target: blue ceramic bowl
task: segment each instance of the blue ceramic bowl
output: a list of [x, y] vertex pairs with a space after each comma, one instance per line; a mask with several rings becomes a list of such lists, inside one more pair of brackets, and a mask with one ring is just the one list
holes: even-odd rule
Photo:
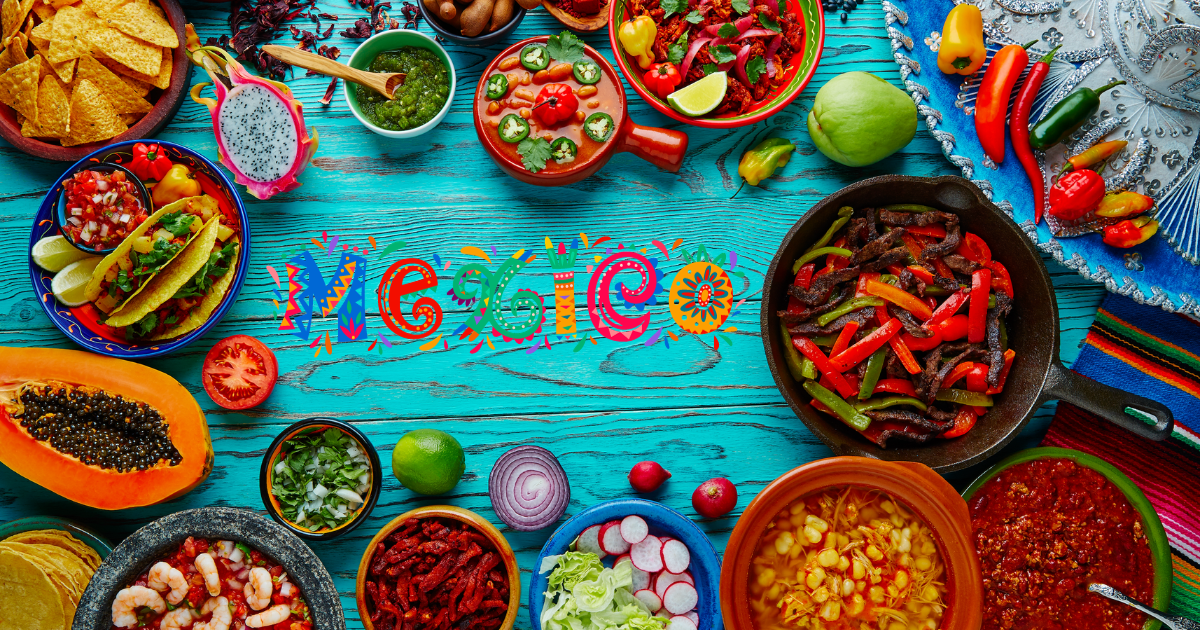
[[[80, 171], [89, 170], [107, 173], [118, 171], [124, 172], [128, 180], [133, 183], [138, 192], [143, 207], [147, 208], [148, 214], [153, 212], [150, 196], [142, 182], [129, 170], [125, 167], [117, 164], [107, 163], [90, 163], [83, 161], [73, 166], [71, 170], [63, 176], [63, 181], [65, 181]], [[55, 215], [58, 228], [67, 223], [66, 206], [66, 197], [63, 190], [59, 188], [59, 192]], [[114, 251], [117, 245], [101, 250], [96, 250], [76, 241], [64, 233], [69, 243], [81, 251], [93, 255], [105, 256]]]
[[634, 515], [640, 516], [647, 521], [652, 535], [667, 536], [683, 542], [690, 550], [691, 560], [688, 570], [693, 576], [699, 596], [697, 609], [700, 619], [699, 630], [722, 630], [723, 623], [720, 611], [719, 582], [721, 565], [715, 550], [708, 538], [695, 523], [680, 513], [659, 503], [639, 498], [611, 500], [588, 508], [572, 517], [559, 527], [543, 547], [534, 565], [530, 585], [528, 606], [532, 627], [539, 630], [548, 574], [538, 573], [544, 557], [561, 554], [588, 527]]
[[54, 529], [66, 531], [96, 551], [102, 560], [107, 558], [112, 549], [111, 543], [103, 537], [70, 520], [52, 516], [32, 516], [22, 518], [0, 525], [0, 541], [7, 538], [20, 533], [37, 530]]
[[[92, 307], [68, 308], [61, 305], [54, 298], [51, 284], [54, 274], [38, 267], [30, 255], [28, 259], [31, 280], [41, 306], [53, 324], [65, 335], [83, 348], [103, 355], [121, 358], [148, 358], [172, 353], [200, 338], [223, 317], [236, 300], [246, 277], [250, 258], [251, 236], [246, 209], [233, 184], [216, 165], [196, 152], [175, 143], [156, 141], [166, 152], [172, 162], [185, 164], [200, 175], [205, 194], [216, 196], [222, 204], [237, 213], [241, 227], [241, 244], [235, 279], [223, 302], [202, 326], [183, 336], [158, 342], [130, 343], [107, 338], [94, 329], [104, 329], [93, 317], [99, 312]], [[90, 154], [67, 170], [48, 191], [36, 213], [28, 243], [28, 252], [40, 238], [60, 233], [56, 215], [64, 181], [82, 168], [93, 168], [100, 163], [127, 164], [132, 160], [132, 148], [139, 140], [132, 140], [106, 146]]]

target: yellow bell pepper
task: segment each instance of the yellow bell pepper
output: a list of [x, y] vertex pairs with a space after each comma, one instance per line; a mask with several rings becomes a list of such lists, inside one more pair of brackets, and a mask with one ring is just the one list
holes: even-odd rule
[[657, 27], [653, 19], [646, 15], [642, 15], [621, 25], [619, 32], [619, 38], [627, 54], [635, 56], [640, 67], [644, 69], [648, 68], [655, 59], [651, 49], [657, 34]]
[[202, 191], [201, 185], [187, 166], [183, 164], [175, 164], [169, 169], [160, 182], [153, 186], [151, 197], [156, 206], [160, 207], [184, 198], [200, 195]]
[[970, 75], [982, 66], [986, 58], [986, 49], [983, 38], [982, 14], [979, 8], [971, 4], [960, 4], [952, 9], [946, 18], [943, 29], [937, 59], [939, 69], [946, 74]]

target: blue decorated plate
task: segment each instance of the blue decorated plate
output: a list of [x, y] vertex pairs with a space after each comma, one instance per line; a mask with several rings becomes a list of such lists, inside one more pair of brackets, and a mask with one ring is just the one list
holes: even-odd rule
[[[633, 515], [641, 516], [649, 526], [651, 535], [666, 536], [682, 541], [690, 551], [690, 564], [688, 571], [692, 574], [699, 597], [697, 609], [700, 619], [699, 629], [704, 630], [719, 630], [723, 628], [719, 596], [720, 562], [709, 539], [695, 523], [680, 513], [659, 503], [639, 498], [609, 500], [588, 508], [572, 517], [559, 527], [543, 547], [534, 564], [530, 585], [528, 606], [532, 628], [541, 628], [540, 621], [548, 575], [539, 572], [543, 559], [549, 556], [561, 554], [587, 528]], [[614, 558], [610, 556], [605, 558], [607, 567]]]
[[0, 540], [25, 532], [38, 530], [53, 529], [66, 531], [96, 551], [102, 560], [106, 559], [112, 550], [112, 545], [107, 539], [72, 521], [54, 516], [31, 516], [22, 518], [0, 525]]
[[883, 5], [888, 32], [903, 81], [947, 158], [1012, 216], [1039, 248], [1081, 275], [1140, 303], [1159, 306], [1167, 311], [1200, 315], [1197, 292], [1200, 284], [1200, 122], [1200, 45], [1200, 6], [1196, 3], [1151, 3], [1110, 0], [995, 0], [981, 4], [989, 58], [1004, 45], [1034, 41], [1030, 65], [1056, 46], [1061, 46], [1038, 95], [1030, 118], [1033, 123], [1077, 86], [1097, 88], [1119, 78], [1127, 83], [1102, 94], [1099, 111], [1077, 132], [1041, 156], [1047, 192], [1066, 160], [1098, 138], [1127, 140], [1129, 145], [1112, 159], [1104, 173], [1112, 188], [1135, 190], [1156, 198], [1155, 218], [1162, 224], [1157, 236], [1133, 248], [1121, 249], [1102, 244], [1101, 234], [1045, 221], [1035, 226], [1032, 189], [1009, 142], [1000, 165], [988, 160], [976, 135], [973, 117], [976, 93], [987, 65], [970, 77], [943, 74], [935, 63], [945, 17], [958, 0], [884, 0]]
[[[56, 302], [51, 287], [54, 273], [43, 270], [29, 257], [30, 276], [40, 304], [53, 324], [75, 343], [99, 354], [121, 358], [146, 358], [168, 354], [184, 347], [202, 336], [223, 317], [236, 300], [248, 271], [251, 245], [250, 231], [246, 209], [234, 186], [215, 164], [202, 156], [178, 144], [157, 141], [173, 163], [185, 164], [196, 173], [204, 193], [216, 198], [223, 213], [229, 216], [237, 216], [241, 227], [241, 244], [235, 279], [221, 304], [203, 325], [180, 337], [156, 342], [132, 343], [124, 341], [120, 332], [101, 323], [98, 310], [90, 304], [69, 308]], [[133, 144], [141, 141], [134, 140], [110, 145], [94, 152], [68, 169], [55, 183], [44, 198], [35, 217], [28, 245], [30, 251], [40, 239], [60, 232], [55, 219], [56, 206], [65, 181], [77, 171], [91, 163], [106, 162], [126, 165], [131, 161]]]

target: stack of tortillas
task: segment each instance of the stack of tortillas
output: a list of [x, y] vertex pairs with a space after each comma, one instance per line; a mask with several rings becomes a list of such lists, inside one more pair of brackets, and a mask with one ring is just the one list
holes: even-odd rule
[[93, 549], [66, 531], [48, 529], [19, 533], [0, 541], [0, 628], [7, 630], [62, 630], [70, 628], [81, 596], [101, 562], [100, 557]]

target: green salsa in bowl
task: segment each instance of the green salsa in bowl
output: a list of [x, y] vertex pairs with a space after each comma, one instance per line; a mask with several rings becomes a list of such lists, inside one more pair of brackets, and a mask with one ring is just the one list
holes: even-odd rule
[[344, 81], [343, 90], [348, 105], [355, 116], [364, 126], [381, 135], [393, 138], [406, 138], [418, 136], [437, 126], [447, 113], [454, 96], [456, 79], [455, 69], [444, 49], [431, 38], [413, 30], [390, 30], [375, 35], [367, 40], [355, 50], [348, 64], [357, 69], [374, 72], [402, 72], [407, 74], [405, 83], [394, 91], [395, 100], [391, 100], [368, 88]]

